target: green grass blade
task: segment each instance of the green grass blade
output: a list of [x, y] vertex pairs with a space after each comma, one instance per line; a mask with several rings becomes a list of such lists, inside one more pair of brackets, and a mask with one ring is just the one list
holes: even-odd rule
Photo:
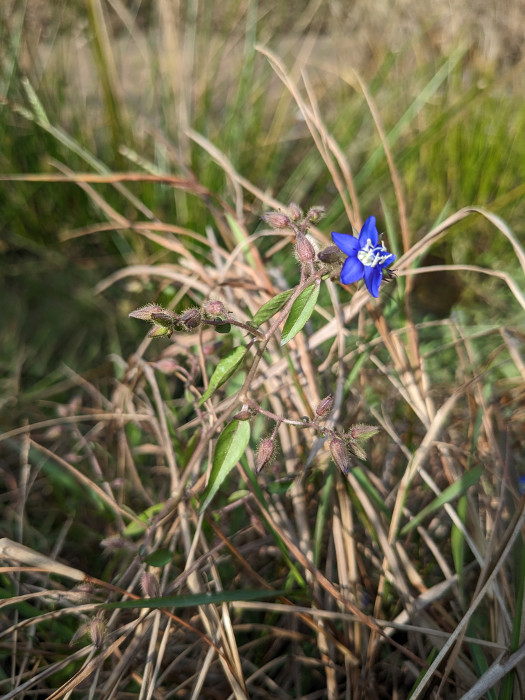
[[453, 500], [462, 494], [470, 487], [477, 483], [481, 477], [483, 469], [480, 465], [467, 472], [453, 484], [448, 487], [427, 506], [412, 518], [401, 530], [400, 535], [403, 536], [419, 525], [424, 519], [447, 503]]
[[163, 597], [124, 601], [106, 604], [102, 604], [101, 608], [108, 610], [142, 608], [150, 609], [169, 608], [174, 608], [178, 609], [210, 604], [233, 603], [237, 601], [252, 601], [261, 599], [277, 597], [281, 595], [289, 595], [288, 591], [276, 591], [263, 589], [261, 590], [250, 590], [207, 592], [183, 596], [165, 596]]

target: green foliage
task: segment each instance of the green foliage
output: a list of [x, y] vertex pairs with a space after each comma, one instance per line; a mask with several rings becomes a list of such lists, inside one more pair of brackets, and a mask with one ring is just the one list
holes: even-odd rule
[[287, 317], [283, 330], [281, 345], [285, 345], [299, 333], [310, 318], [314, 310], [319, 295], [320, 285], [319, 280], [315, 283], [305, 289], [297, 298], [294, 302]]
[[253, 324], [258, 327], [264, 322], [268, 320], [284, 307], [286, 303], [293, 293], [293, 288], [279, 293], [273, 297], [267, 302], [263, 304], [254, 316], [252, 320]]
[[248, 444], [250, 437], [250, 426], [248, 422], [236, 420], [232, 420], [221, 433], [217, 441], [214, 453], [212, 467], [207, 487], [200, 506], [201, 513], [206, 509], [221, 485], [244, 453]]
[[246, 353], [245, 347], [237, 347], [219, 362], [210, 379], [208, 387], [199, 401], [199, 405], [201, 405], [214, 394], [216, 390], [226, 382], [235, 372], [242, 361]]

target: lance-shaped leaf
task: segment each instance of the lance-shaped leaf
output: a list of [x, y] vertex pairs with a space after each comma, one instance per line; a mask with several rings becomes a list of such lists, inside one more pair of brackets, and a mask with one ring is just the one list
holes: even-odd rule
[[103, 604], [99, 606], [105, 610], [143, 608], [149, 609], [168, 608], [185, 608], [213, 604], [217, 605], [225, 602], [250, 601], [271, 598], [278, 598], [283, 595], [298, 597], [298, 593], [287, 590], [262, 590], [247, 589], [243, 590], [213, 591], [206, 591], [202, 593], [183, 595], [173, 595], [154, 598], [141, 598], [133, 600], [127, 600]]
[[298, 297], [293, 304], [284, 326], [281, 341], [281, 345], [288, 343], [304, 326], [312, 314], [320, 291], [320, 281], [317, 281], [305, 289]]
[[230, 378], [242, 360], [246, 353], [246, 348], [242, 347], [237, 347], [219, 362], [212, 375], [207, 389], [199, 401], [199, 406], [203, 404], [216, 390]]
[[233, 420], [226, 427], [219, 437], [215, 449], [210, 477], [201, 505], [200, 512], [204, 511], [229, 473], [241, 458], [245, 451], [250, 438], [250, 424], [246, 421]]
[[293, 289], [287, 290], [278, 294], [261, 306], [254, 316], [251, 323], [257, 327], [277, 313], [282, 308], [293, 293]]

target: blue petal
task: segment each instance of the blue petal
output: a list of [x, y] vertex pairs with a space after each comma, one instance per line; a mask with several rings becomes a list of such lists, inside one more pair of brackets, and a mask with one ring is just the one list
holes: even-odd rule
[[332, 232], [331, 236], [335, 244], [341, 251], [347, 255], [356, 255], [359, 248], [359, 244], [358, 239], [350, 234]]
[[340, 279], [343, 284], [350, 284], [359, 281], [365, 273], [365, 267], [357, 257], [349, 257], [344, 264], [341, 271]]
[[379, 289], [380, 284], [382, 279], [382, 273], [380, 267], [376, 266], [377, 267], [365, 267], [364, 273], [364, 277], [367, 288], [370, 294], [375, 297], [378, 297]]
[[394, 254], [390, 254], [388, 258], [384, 261], [381, 264], [381, 269], [385, 267], [389, 267], [396, 259], [396, 255]]
[[376, 220], [374, 216], [370, 216], [365, 222], [363, 226], [359, 235], [359, 247], [363, 249], [366, 245], [369, 238], [372, 242], [372, 246], [377, 246], [379, 237], [376, 226]]

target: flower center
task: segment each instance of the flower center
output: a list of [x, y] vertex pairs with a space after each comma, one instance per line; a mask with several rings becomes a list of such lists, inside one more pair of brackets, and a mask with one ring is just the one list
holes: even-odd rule
[[380, 266], [392, 256], [386, 249], [383, 243], [381, 245], [373, 246], [371, 240], [368, 238], [366, 245], [358, 251], [357, 256], [364, 266], [373, 267]]

